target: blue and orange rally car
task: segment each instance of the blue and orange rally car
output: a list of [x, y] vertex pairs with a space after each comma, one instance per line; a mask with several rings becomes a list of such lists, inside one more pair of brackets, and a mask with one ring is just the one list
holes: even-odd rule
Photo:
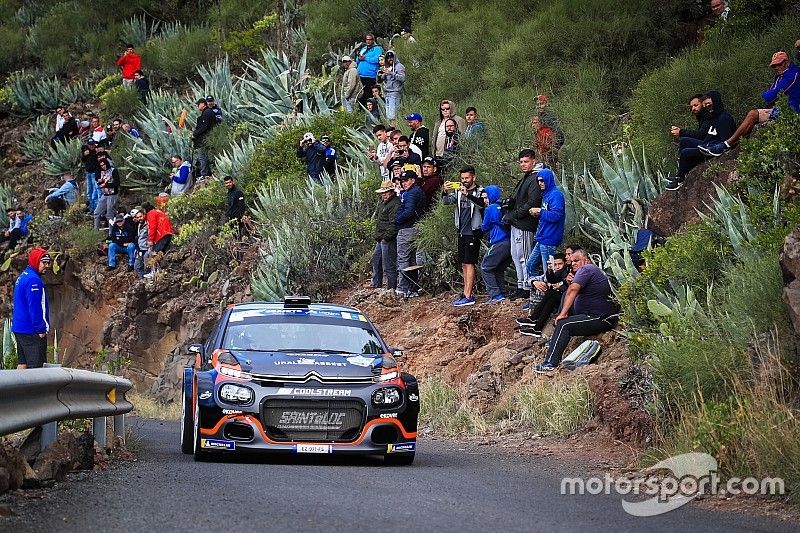
[[401, 371], [395, 359], [401, 353], [389, 349], [372, 323], [356, 308], [329, 304], [312, 304], [308, 297], [287, 297], [283, 303], [243, 303], [227, 308], [206, 342], [190, 346], [189, 351], [196, 354], [194, 366], [184, 369], [181, 427], [181, 449], [199, 461], [237, 452], [251, 452], [384, 455], [386, 464], [411, 464], [415, 457], [420, 388], [415, 377]]

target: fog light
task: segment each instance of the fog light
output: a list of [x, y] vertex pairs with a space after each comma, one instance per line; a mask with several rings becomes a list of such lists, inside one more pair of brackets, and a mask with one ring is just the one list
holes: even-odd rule
[[393, 407], [400, 404], [402, 400], [402, 394], [399, 388], [392, 387], [388, 387], [386, 388], [382, 388], [375, 391], [372, 396], [372, 402], [375, 407], [384, 408]]

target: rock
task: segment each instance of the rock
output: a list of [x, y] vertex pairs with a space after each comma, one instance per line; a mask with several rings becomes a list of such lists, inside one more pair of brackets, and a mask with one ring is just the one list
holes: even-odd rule
[[11, 487], [11, 477], [8, 469], [4, 467], [0, 467], [0, 494], [7, 492]]
[[50, 479], [58, 481], [62, 481], [67, 473], [75, 468], [78, 464], [80, 453], [77, 439], [73, 431], [60, 433], [56, 441], [45, 449], [38, 457], [33, 466], [36, 477], [39, 481]]
[[783, 274], [784, 281], [783, 300], [785, 304], [794, 328], [796, 335], [800, 337], [800, 226], [798, 226], [785, 238], [783, 248], [780, 255], [780, 263]]
[[739, 150], [736, 148], [718, 158], [710, 158], [700, 165], [689, 172], [683, 185], [678, 191], [665, 191], [653, 201], [648, 211], [649, 221], [649, 228], [657, 234], [663, 236], [669, 236], [675, 233], [686, 224], [701, 221], [697, 211], [707, 212], [706, 203], [710, 203], [712, 197], [716, 197], [715, 184], [721, 186], [728, 187], [739, 178], [735, 168]]
[[80, 435], [77, 441], [77, 444], [79, 449], [78, 468], [82, 470], [91, 470], [94, 468], [95, 454], [95, 443], [93, 435], [87, 431]]
[[42, 427], [40, 426], [33, 429], [27, 436], [19, 447], [19, 451], [23, 454], [27, 462], [31, 464], [33, 463], [41, 452], [41, 441]]
[[0, 494], [8, 490], [15, 490], [21, 487], [25, 476], [27, 463], [24, 456], [14, 447], [6, 443], [0, 443]]

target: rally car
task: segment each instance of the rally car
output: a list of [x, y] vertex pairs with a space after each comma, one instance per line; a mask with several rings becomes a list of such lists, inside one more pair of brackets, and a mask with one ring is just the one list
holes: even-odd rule
[[396, 360], [402, 353], [388, 347], [367, 317], [355, 308], [329, 304], [312, 304], [308, 297], [290, 297], [279, 303], [254, 302], [234, 305], [226, 309], [205, 344], [190, 345], [189, 351], [195, 354], [195, 364], [184, 369], [181, 423], [181, 450], [201, 461], [239, 452], [383, 455], [387, 464], [410, 465], [415, 458], [420, 389], [414, 376], [401, 371]]

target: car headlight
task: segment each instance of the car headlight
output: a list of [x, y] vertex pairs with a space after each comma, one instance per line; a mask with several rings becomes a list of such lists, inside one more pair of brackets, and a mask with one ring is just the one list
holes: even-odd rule
[[232, 384], [224, 384], [219, 391], [220, 398], [226, 402], [238, 404], [248, 404], [252, 402], [254, 397], [254, 391], [250, 388]]
[[372, 402], [375, 407], [384, 408], [389, 408], [394, 407], [400, 404], [402, 400], [402, 394], [399, 388], [392, 387], [377, 389], [372, 395]]

